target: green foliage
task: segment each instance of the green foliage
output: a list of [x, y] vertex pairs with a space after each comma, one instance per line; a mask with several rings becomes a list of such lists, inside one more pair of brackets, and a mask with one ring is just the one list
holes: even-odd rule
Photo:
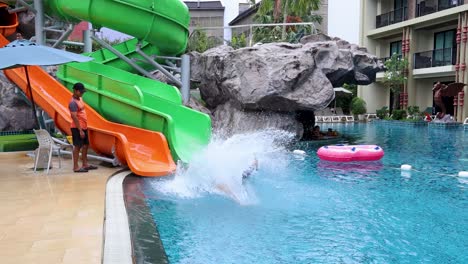
[[358, 97], [354, 97], [351, 103], [351, 110], [354, 115], [358, 115], [365, 114], [367, 111], [366, 106], [366, 102], [362, 99]]
[[383, 83], [388, 87], [394, 92], [396, 93], [400, 92], [402, 86], [406, 79], [404, 72], [408, 65], [408, 60], [405, 58], [400, 58], [399, 54], [394, 53], [389, 60], [385, 61], [385, 66], [386, 70], [384, 76]]
[[352, 92], [353, 97], [356, 97], [357, 93], [357, 88], [359, 87], [355, 84], [350, 84], [344, 83], [342, 87]]
[[312, 11], [315, 11], [319, 9], [321, 1], [319, 0], [284, 0], [280, 1], [280, 10], [275, 10], [275, 3], [280, 0], [262, 0], [260, 6], [258, 13], [262, 15], [270, 13], [276, 12], [279, 16], [284, 18], [285, 16], [290, 15], [302, 17], [310, 15]]
[[[322, 16], [315, 14], [311, 14], [312, 11], [317, 10], [320, 6], [320, 0], [283, 0], [281, 1], [280, 9], [275, 12], [275, 2], [279, 0], [263, 0], [260, 5], [259, 9], [254, 18], [255, 22], [262, 24], [276, 23], [299, 22], [304, 21], [322, 23]], [[298, 43], [300, 39], [304, 36], [312, 33], [312, 28], [308, 25], [301, 25], [297, 26], [286, 26], [264, 27], [255, 27], [253, 34], [253, 41], [256, 42], [268, 43], [275, 42], [283, 42]], [[278, 16], [274, 17], [276, 13]]]
[[351, 112], [350, 107], [351, 109], [351, 103], [353, 98], [357, 93], [357, 85], [353, 84], [344, 84], [342, 87], [352, 92], [352, 94], [345, 94], [338, 96], [335, 97], [337, 107], [341, 107], [346, 114]]
[[414, 117], [416, 116], [420, 116], [421, 112], [420, 114], [419, 106], [408, 106], [408, 114]]
[[254, 29], [253, 36], [253, 42], [258, 43], [256, 42], [268, 43], [275, 42], [279, 42], [283, 41], [282, 38], [282, 29], [279, 25], [274, 27], [257, 27]]
[[208, 36], [206, 32], [200, 29], [195, 29], [190, 35], [187, 47], [187, 52], [196, 51], [202, 53], [209, 49], [217, 46], [223, 43], [223, 41], [216, 38], [217, 37]]
[[401, 58], [398, 54], [394, 53], [389, 60], [385, 61], [385, 66], [386, 70], [384, 73], [383, 83], [386, 87], [392, 89], [394, 98], [393, 103], [393, 109], [399, 109], [399, 96], [403, 85], [406, 80], [405, 71], [408, 66], [408, 60], [405, 58]]
[[[285, 33], [283, 38], [283, 26], [275, 26], [255, 27], [253, 31], [253, 42], [257, 43], [258, 42], [264, 43], [281, 42], [298, 43], [303, 36], [312, 34], [312, 29], [310, 25], [300, 25], [292, 27], [287, 27], [287, 31]], [[264, 23], [270, 23], [269, 21]], [[271, 20], [270, 18], [266, 20]]]
[[230, 45], [235, 49], [237, 49], [242, 48], [247, 46], [247, 41], [246, 37], [244, 33], [243, 33], [238, 36], [234, 36], [232, 37]]
[[406, 118], [407, 114], [406, 110], [402, 109], [400, 110], [396, 109], [398, 110], [393, 110], [392, 115], [393, 120], [401, 120]]
[[384, 106], [385, 107], [380, 108], [382, 109], [376, 110], [376, 114], [378, 117], [378, 118], [382, 120], [387, 118], [388, 117], [388, 113], [389, 113], [388, 107]]

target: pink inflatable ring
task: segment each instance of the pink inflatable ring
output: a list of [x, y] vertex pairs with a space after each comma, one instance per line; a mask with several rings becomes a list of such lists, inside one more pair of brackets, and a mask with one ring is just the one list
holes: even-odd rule
[[320, 159], [323, 160], [338, 162], [366, 161], [373, 161], [380, 160], [384, 156], [384, 152], [382, 148], [376, 145], [332, 145], [328, 146], [324, 146], [318, 149], [317, 154]]

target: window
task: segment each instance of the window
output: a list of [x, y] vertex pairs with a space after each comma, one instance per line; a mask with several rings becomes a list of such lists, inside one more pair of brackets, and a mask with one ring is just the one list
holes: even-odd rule
[[391, 42], [390, 45], [390, 58], [393, 54], [397, 53], [395, 54], [400, 55], [402, 54], [402, 41], [398, 41], [394, 42]]
[[400, 22], [406, 20], [406, 14], [407, 0], [394, 0], [394, 21], [396, 22]]
[[434, 41], [433, 62], [433, 66], [442, 66], [454, 64], [453, 61], [455, 58], [454, 54], [456, 53], [456, 30], [449, 30], [447, 31], [439, 32], [434, 34]]
[[394, 0], [394, 10], [399, 9], [405, 7], [407, 7], [407, 0]]

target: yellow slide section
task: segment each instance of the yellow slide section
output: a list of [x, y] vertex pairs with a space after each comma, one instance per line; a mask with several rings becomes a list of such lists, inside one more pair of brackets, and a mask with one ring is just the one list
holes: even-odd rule
[[[176, 166], [171, 156], [167, 141], [162, 133], [147, 130], [110, 122], [106, 120], [90, 107], [86, 104], [86, 110], [88, 117], [88, 126], [90, 141], [90, 145], [94, 151], [101, 155], [117, 157], [122, 164], [127, 166], [136, 174], [143, 176], [163, 176], [169, 174], [175, 170]], [[56, 127], [70, 136], [70, 126], [71, 118], [68, 109], [68, 104], [71, 99], [72, 94], [62, 85], [47, 73], [37, 66], [28, 66], [28, 69], [34, 101], [54, 120]], [[4, 71], [5, 75], [22, 89], [26, 95], [30, 98], [24, 68], [17, 68]], [[0, 48], [10, 43], [0, 34]]]

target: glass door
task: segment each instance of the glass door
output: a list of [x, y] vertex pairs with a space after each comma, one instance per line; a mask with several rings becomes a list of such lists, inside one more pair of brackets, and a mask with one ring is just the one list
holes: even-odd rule
[[405, 20], [406, 14], [407, 0], [394, 0], [394, 22], [400, 22]]
[[455, 56], [452, 55], [456, 52], [456, 43], [455, 39], [456, 35], [455, 30], [450, 30], [446, 31], [435, 33], [434, 38], [433, 65], [433, 67], [449, 65], [453, 65], [453, 60]]

